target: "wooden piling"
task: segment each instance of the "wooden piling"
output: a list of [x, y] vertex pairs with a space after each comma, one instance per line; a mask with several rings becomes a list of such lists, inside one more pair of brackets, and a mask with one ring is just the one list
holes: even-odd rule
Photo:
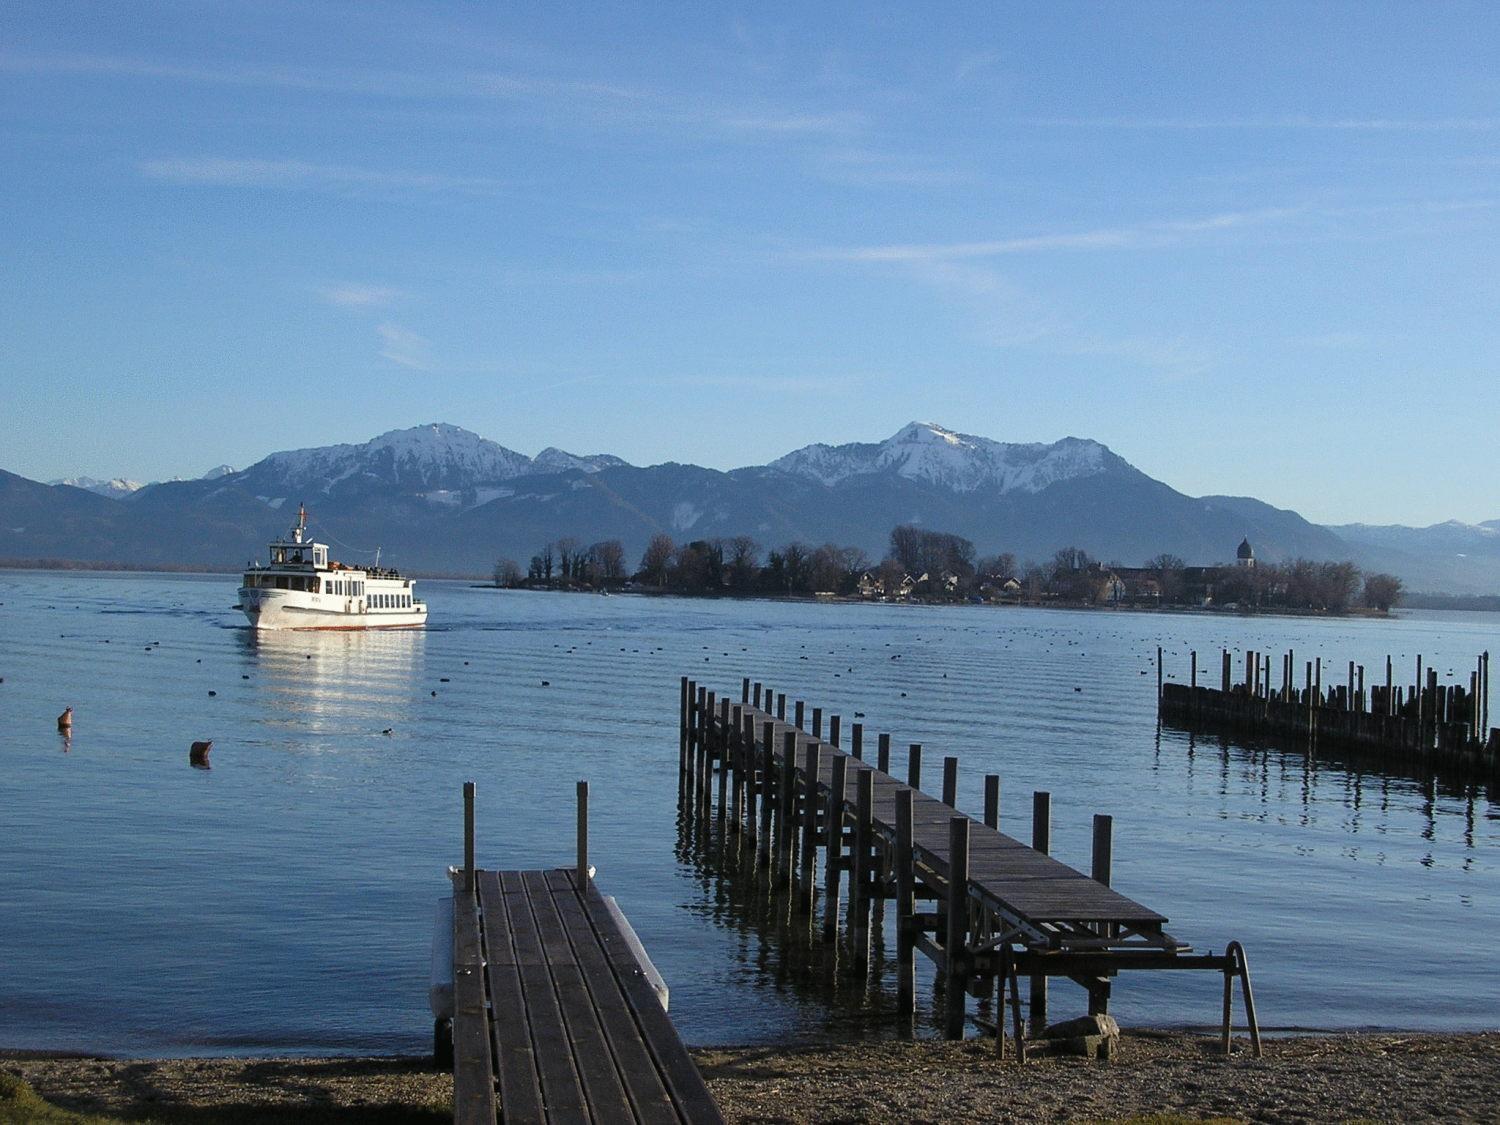
[[1157, 646], [1157, 694], [1158, 702], [1160, 702], [1164, 680], [1163, 661], [1163, 653], [1162, 646]]
[[1092, 858], [1091, 877], [1106, 886], [1111, 885], [1112, 871], [1112, 815], [1096, 814], [1093, 818]]
[[796, 700], [795, 707], [794, 724], [799, 730], [804, 729], [804, 701]]
[[804, 749], [802, 819], [801, 888], [798, 897], [801, 912], [811, 915], [814, 906], [815, 892], [815, 883], [814, 879], [819, 812], [818, 791], [821, 751], [820, 744], [811, 743]]
[[741, 704], [748, 704], [750, 700], [751, 682], [748, 676], [742, 679], [742, 685]]
[[984, 777], [984, 824], [991, 829], [998, 829], [999, 819], [1000, 789], [1000, 775], [989, 774]]
[[841, 716], [832, 714], [829, 718], [829, 743], [836, 748], [840, 746], [841, 730]]
[[679, 757], [679, 779], [685, 776], [689, 742], [690, 702], [690, 680], [684, 675], [680, 680], [680, 708], [679, 731], [680, 740]]
[[[1045, 1029], [1047, 1021], [1048, 993], [1048, 977], [1042, 973], [1034, 973], [1030, 975], [1029, 988], [1031, 1036], [1036, 1037]], [[1044, 854], [1050, 854], [1050, 792], [1035, 790], [1033, 802], [1033, 849]]]
[[796, 837], [793, 830], [793, 819], [796, 800], [795, 783], [795, 764], [796, 732], [787, 731], [783, 737], [783, 752], [780, 767], [778, 813], [778, 844], [776, 885], [778, 889], [788, 888], [791, 884], [793, 860], [796, 847]]
[[844, 807], [848, 763], [849, 759], [842, 755], [835, 755], [832, 760], [832, 771], [825, 816], [825, 889], [823, 939], [824, 943], [833, 943], [837, 937], [837, 921], [840, 899], [840, 876], [844, 864], [843, 845]]
[[850, 754], [856, 759], [863, 760], [863, 724], [856, 722], [851, 724], [851, 737]]
[[856, 777], [856, 811], [849, 898], [850, 918], [848, 928], [852, 945], [853, 964], [861, 970], [867, 969], [869, 957], [869, 895], [872, 870], [872, 853], [873, 771], [866, 768], [858, 770]]
[[463, 886], [465, 891], [472, 894], [476, 891], [475, 878], [475, 798], [476, 786], [473, 781], [468, 781], [463, 784], [464, 828], [464, 877]]
[[877, 767], [881, 773], [890, 774], [890, 760], [891, 738], [890, 733], [881, 733], [878, 738], [877, 761]]
[[589, 861], [589, 786], [587, 780], [579, 780], [576, 785], [577, 803], [577, 849], [576, 870], [580, 884], [591, 878], [591, 869]]
[[908, 776], [907, 785], [913, 789], [920, 790], [921, 783], [922, 746], [918, 743], [912, 743], [909, 748], [908, 765]]
[[915, 935], [914, 931], [915, 883], [913, 848], [913, 816], [915, 791], [909, 787], [895, 792], [895, 821], [896, 841], [894, 858], [896, 893], [897, 980], [898, 1013], [907, 1019], [914, 1014], [915, 996]]
[[776, 718], [780, 721], [785, 721], [786, 715], [786, 697], [785, 693], [778, 693], [777, 697], [776, 712]]
[[962, 1039], [964, 1030], [967, 988], [969, 885], [969, 818], [955, 815], [949, 821], [948, 876], [945, 918], [944, 962], [946, 1017], [945, 1032], [948, 1039]]
[[956, 809], [957, 799], [957, 778], [959, 759], [953, 756], [944, 757], [942, 796], [943, 803]]
[[762, 745], [761, 749], [759, 837], [757, 843], [758, 868], [769, 875], [772, 867], [775, 842], [773, 834], [775, 789], [774, 724], [770, 721], [764, 721], [762, 728]]

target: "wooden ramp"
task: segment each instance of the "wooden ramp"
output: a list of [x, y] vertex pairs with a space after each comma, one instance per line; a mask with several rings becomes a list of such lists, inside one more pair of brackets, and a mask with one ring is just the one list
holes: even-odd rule
[[460, 1123], [601, 1122], [723, 1122], [721, 1115], [608, 905], [588, 877], [580, 879], [575, 868], [543, 871], [474, 871], [474, 891], [466, 890], [466, 872], [454, 872], [454, 1021], [455, 1121]]

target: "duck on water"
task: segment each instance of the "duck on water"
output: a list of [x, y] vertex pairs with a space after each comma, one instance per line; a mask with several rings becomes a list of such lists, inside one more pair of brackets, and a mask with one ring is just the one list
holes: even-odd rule
[[290, 630], [412, 628], [425, 625], [428, 606], [414, 596], [414, 582], [391, 569], [350, 567], [328, 558], [328, 545], [310, 541], [306, 535], [307, 518], [305, 507], [299, 505], [297, 521], [286, 537], [269, 543], [269, 565], [251, 564], [239, 589], [240, 605], [255, 630]]

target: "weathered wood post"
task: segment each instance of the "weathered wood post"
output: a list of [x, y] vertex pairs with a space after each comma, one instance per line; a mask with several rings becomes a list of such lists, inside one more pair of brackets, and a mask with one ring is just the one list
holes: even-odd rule
[[793, 822], [796, 799], [795, 772], [796, 732], [789, 731], [784, 733], [782, 759], [780, 765], [780, 779], [778, 809], [778, 852], [776, 884], [778, 888], [787, 888], [791, 885], [793, 861], [796, 844]]
[[[1033, 972], [1030, 976], [1029, 989], [1031, 1033], [1034, 1038], [1045, 1029], [1047, 1021], [1048, 985], [1046, 974]], [[1033, 849], [1044, 854], [1050, 854], [1050, 793], [1045, 791], [1035, 791], [1033, 801]]]
[[855, 759], [863, 760], [863, 723], [853, 722], [851, 726], [851, 738], [850, 753]]
[[776, 712], [776, 718], [780, 721], [785, 721], [786, 715], [786, 703], [787, 701], [785, 693], [778, 693], [777, 697]]
[[725, 725], [725, 739], [718, 763], [718, 799], [717, 818], [722, 833], [727, 818], [729, 799], [731, 760], [735, 753], [741, 727], [741, 718], [744, 712], [744, 705], [732, 705]]
[[848, 758], [837, 754], [832, 760], [832, 772], [826, 809], [825, 826], [826, 841], [825, 854], [825, 899], [822, 937], [825, 943], [833, 943], [837, 937], [837, 923], [840, 894], [840, 878], [843, 861], [843, 835], [844, 811]]
[[1157, 696], [1158, 704], [1160, 704], [1163, 692], [1164, 673], [1163, 666], [1163, 653], [1162, 646], [1157, 645]]
[[867, 969], [869, 957], [869, 908], [871, 872], [871, 838], [873, 799], [873, 771], [863, 767], [856, 774], [856, 818], [850, 880], [850, 923], [848, 927], [853, 946], [853, 964], [862, 971]]
[[836, 748], [840, 747], [841, 731], [841, 716], [837, 715], [831, 715], [829, 719], [829, 743]]
[[1000, 775], [985, 775], [984, 822], [986, 826], [992, 829], [998, 829], [999, 819], [1000, 789]]
[[946, 1021], [945, 1034], [950, 1040], [963, 1038], [967, 990], [968, 950], [969, 818], [962, 816], [954, 816], [949, 819], [948, 892], [945, 915], [944, 962]]
[[814, 738], [822, 739], [822, 710], [819, 706], [812, 709], [812, 734]]
[[742, 691], [740, 703], [747, 705], [750, 701], [751, 682], [749, 676], [742, 678]]
[[464, 865], [463, 888], [466, 893], [474, 894], [476, 888], [475, 877], [475, 811], [474, 807], [476, 787], [474, 781], [468, 781], [463, 784], [464, 828]]
[[577, 855], [576, 868], [580, 885], [584, 884], [592, 875], [589, 860], [589, 786], [587, 780], [579, 780], [576, 785], [577, 801]]
[[761, 750], [759, 830], [757, 845], [758, 867], [769, 875], [771, 867], [774, 843], [773, 834], [773, 821], [775, 790], [774, 723], [768, 720], [762, 724], [762, 746]]
[[942, 792], [942, 799], [944, 804], [956, 808], [957, 794], [957, 786], [958, 758], [953, 756], [944, 757]]
[[914, 789], [898, 789], [895, 795], [895, 828], [896, 834], [895, 857], [898, 1013], [903, 1017], [912, 1017], [915, 1005], [914, 927], [915, 897], [915, 874], [913, 866], [913, 830]]
[[762, 683], [758, 681], [752, 684], [752, 704], [755, 709], [761, 709], [762, 693]]
[[814, 906], [815, 892], [815, 867], [819, 805], [818, 798], [821, 746], [814, 742], [804, 748], [804, 770], [801, 875], [802, 886], [799, 895], [799, 906], [802, 913], [811, 914]]
[[1222, 649], [1221, 690], [1227, 697], [1231, 690], [1231, 658], [1227, 649]]
[[878, 738], [877, 761], [877, 768], [883, 773], [889, 774], [890, 768], [891, 737], [889, 733], [881, 733]]
[[908, 786], [920, 791], [921, 783], [922, 746], [918, 743], [913, 743], [909, 745], [908, 768]]
[[744, 775], [742, 783], [743, 797], [740, 813], [744, 827], [752, 842], [758, 845], [757, 816], [757, 751], [755, 733], [755, 720], [752, 716], [747, 718], [741, 765]]
[[[1097, 813], [1093, 818], [1092, 858], [1091, 877], [1106, 887], [1110, 885], [1112, 876], [1112, 816]], [[1110, 979], [1105, 975], [1091, 980], [1087, 986], [1089, 1010], [1089, 1015], [1103, 1015], [1107, 1013], [1111, 989]], [[1116, 927], [1111, 924], [1104, 924], [1101, 928], [1105, 931], [1101, 936], [1114, 938]]]
[[799, 729], [804, 729], [804, 701], [798, 699], [795, 703], [794, 725]]
[[690, 680], [684, 676], [680, 682], [680, 724], [679, 779], [685, 778], [687, 770], [687, 761], [689, 749], [690, 691]]
[[718, 773], [718, 820], [723, 821], [726, 797], [727, 761], [735, 729], [731, 719], [731, 702], [726, 696], [720, 703], [719, 726], [719, 738], [716, 745], [717, 759], [709, 761], [709, 772], [705, 789], [705, 803], [704, 808], [706, 814], [712, 801], [712, 794], [715, 766]]

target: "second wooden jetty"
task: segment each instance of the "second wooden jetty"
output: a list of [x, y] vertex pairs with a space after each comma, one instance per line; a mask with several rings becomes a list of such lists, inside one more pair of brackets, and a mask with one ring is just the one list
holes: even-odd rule
[[1273, 676], [1273, 654], [1249, 650], [1240, 657], [1221, 649], [1218, 686], [1199, 685], [1199, 654], [1191, 651], [1188, 683], [1165, 682], [1161, 648], [1157, 648], [1158, 696], [1161, 719], [1192, 730], [1216, 730], [1260, 736], [1293, 737], [1376, 758], [1395, 759], [1408, 764], [1500, 778], [1500, 730], [1489, 726], [1489, 653], [1478, 655], [1465, 683], [1441, 683], [1436, 669], [1417, 656], [1415, 684], [1396, 683], [1392, 658], [1386, 657], [1382, 680], [1377, 672], [1367, 685], [1366, 668], [1352, 660], [1336, 671], [1319, 658], [1305, 661], [1299, 670], [1294, 651], [1277, 654], [1280, 677]]
[[1224, 975], [1223, 1047], [1230, 1050], [1233, 982], [1241, 984], [1254, 1051], [1261, 1051], [1247, 960], [1239, 943], [1230, 942], [1222, 954], [1197, 954], [1165, 931], [1167, 918], [1111, 889], [1112, 819], [1096, 816], [1092, 875], [1085, 875], [1050, 856], [1050, 794], [1035, 793], [1030, 846], [998, 831], [999, 777], [986, 777], [985, 819], [978, 823], [955, 808], [958, 759], [944, 759], [942, 801], [921, 791], [922, 747], [909, 746], [905, 781], [890, 773], [891, 736], [879, 735], [874, 762], [867, 762], [863, 725], [852, 724], [846, 749], [839, 715], [830, 715], [825, 740], [822, 709], [808, 708], [782, 695], [744, 679], [737, 702], [684, 677], [681, 682], [680, 775], [685, 807], [751, 842], [750, 873], [773, 891], [791, 893], [808, 916], [816, 908], [818, 853], [822, 850], [822, 940], [838, 941], [842, 881], [849, 881], [845, 931], [855, 972], [868, 972], [873, 905], [895, 901], [898, 1011], [909, 1017], [915, 1005], [915, 954], [921, 952], [937, 966], [949, 1037], [964, 1035], [967, 996], [996, 992], [996, 1048], [1003, 1056], [1008, 1003], [1020, 1059], [1026, 1056], [1019, 978], [1028, 977], [1031, 1034], [1038, 1035], [1047, 1024], [1047, 979], [1065, 977], [1086, 989], [1090, 1014], [1106, 1014], [1113, 977], [1126, 970], [1207, 970]]

